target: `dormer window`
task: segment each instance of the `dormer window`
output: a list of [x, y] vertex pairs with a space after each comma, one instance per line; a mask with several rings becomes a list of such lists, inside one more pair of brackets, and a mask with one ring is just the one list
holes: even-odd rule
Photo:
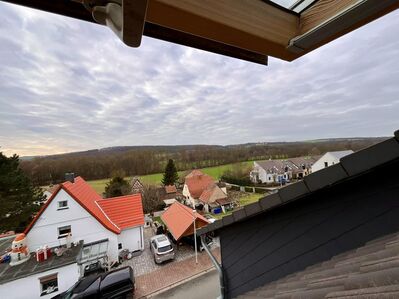
[[69, 208], [68, 205], [68, 201], [66, 200], [62, 201], [60, 201], [58, 202], [58, 206], [57, 210], [67, 209]]

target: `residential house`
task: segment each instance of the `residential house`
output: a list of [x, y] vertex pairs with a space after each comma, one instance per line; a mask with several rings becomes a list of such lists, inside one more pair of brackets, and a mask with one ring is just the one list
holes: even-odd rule
[[[39, 262], [36, 258], [35, 251], [26, 251], [29, 257], [24, 261], [12, 266], [11, 263], [5, 262], [0, 263], [0, 298], [24, 299], [29, 298], [36, 299], [48, 299], [52, 298], [59, 293], [65, 291], [73, 285], [81, 276], [81, 266], [78, 261], [83, 249], [83, 243], [80, 242], [69, 248], [65, 248], [60, 256], [54, 253], [44, 256], [45, 252], [41, 251], [41, 258]], [[20, 241], [21, 235], [0, 238], [0, 246], [2, 254], [12, 248], [15, 250], [13, 245], [15, 240]], [[22, 233], [22, 239], [26, 237]]]
[[351, 150], [347, 150], [345, 151], [339, 151], [327, 152], [312, 165], [312, 172], [315, 172], [335, 164], [339, 163], [341, 158], [342, 158], [353, 153], [353, 151]]
[[60, 185], [27, 228], [25, 232], [30, 250], [33, 251], [45, 245], [52, 247], [66, 244], [66, 238], [69, 234], [73, 243], [82, 240], [86, 243], [94, 242], [104, 239], [108, 240], [108, 247], [107, 254], [110, 261], [117, 261], [119, 251], [126, 248], [130, 251], [144, 250], [143, 232], [144, 218], [142, 206], [141, 195], [137, 194], [104, 199], [81, 177], [77, 177]]
[[[395, 298], [399, 298], [398, 278], [399, 274], [399, 207], [398, 203], [399, 189], [399, 174], [397, 170], [399, 166], [399, 130], [394, 137], [365, 149], [341, 158], [340, 162], [306, 176], [303, 180], [282, 188], [276, 193], [267, 196], [232, 213], [199, 230], [198, 234], [203, 235], [216, 230], [220, 237], [221, 259], [221, 280], [224, 284], [224, 298]], [[384, 177], [384, 180], [375, 180], [376, 177]]]
[[199, 170], [193, 170], [190, 174], [186, 176], [184, 185], [183, 190], [183, 194], [186, 198], [186, 203], [194, 207], [198, 207], [200, 205], [204, 205], [205, 211], [210, 212], [216, 208], [220, 207], [224, 210], [232, 204], [228, 197], [226, 188], [225, 184], [216, 183], [210, 176], [203, 173]]
[[209, 224], [208, 220], [196, 211], [178, 202], [173, 203], [161, 216], [162, 221], [163, 221], [171, 235], [175, 241], [179, 241], [182, 237], [186, 236], [193, 235], [194, 231], [194, 219], [195, 221], [195, 228], [198, 229], [205, 226]]
[[199, 170], [194, 170], [185, 177], [185, 181], [182, 193], [186, 198], [186, 202], [194, 207], [200, 203], [199, 198], [204, 190], [210, 185], [215, 183], [214, 179], [208, 175], [204, 174]]
[[265, 161], [255, 161], [254, 164], [253, 169], [250, 173], [250, 177], [251, 181], [255, 183], [278, 184], [285, 182], [283, 181], [288, 181], [292, 178], [294, 169], [298, 168], [291, 162], [286, 160], [267, 160]]
[[141, 182], [138, 176], [134, 176], [136, 177], [133, 177], [131, 183], [132, 189], [132, 193], [134, 194], [138, 193], [143, 194], [144, 190], [144, 186]]
[[158, 194], [161, 199], [165, 203], [166, 207], [168, 207], [177, 201], [181, 201], [183, 199], [183, 195], [177, 190], [176, 186], [172, 185], [168, 185], [160, 188], [159, 187]]
[[[60, 184], [49, 199], [26, 229], [25, 234], [26, 251], [29, 256], [26, 262], [13, 266], [6, 264], [0, 264], [0, 293], [6, 298], [48, 298], [47, 294], [53, 296], [68, 289], [94, 265], [98, 263], [109, 266], [118, 261], [121, 250], [135, 251], [144, 250], [143, 232], [144, 218], [140, 194], [136, 194], [104, 199], [99, 195], [80, 177], [73, 178], [69, 181]], [[30, 256], [29, 252], [33, 253], [44, 248], [50, 248], [49, 258], [39, 264], [34, 256]], [[11, 245], [11, 240], [0, 241], [3, 250]], [[10, 294], [10, 290], [18, 290], [14, 296], [5, 296], [5, 294]], [[65, 252], [59, 257], [54, 253], [57, 252]], [[24, 288], [16, 288], [15, 285], [24, 285]]]
[[308, 156], [306, 157], [301, 157], [289, 158], [288, 161], [290, 161], [294, 166], [293, 170], [292, 171], [292, 175], [293, 179], [301, 179], [308, 175], [313, 171], [311, 171], [312, 165], [321, 157], [319, 156]]

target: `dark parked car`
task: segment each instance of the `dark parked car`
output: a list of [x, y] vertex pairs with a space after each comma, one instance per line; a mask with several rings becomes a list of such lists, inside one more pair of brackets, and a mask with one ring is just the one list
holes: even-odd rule
[[86, 277], [80, 280], [68, 290], [52, 298], [55, 299], [95, 299], [99, 298], [104, 299], [112, 299], [133, 298], [133, 295], [135, 287], [135, 283], [133, 271], [132, 267], [125, 267], [110, 272]]
[[[192, 235], [181, 238], [182, 242], [192, 246], [193, 250], [195, 247], [195, 243], [194, 236]], [[197, 250], [199, 251], [203, 251], [204, 249], [202, 245], [201, 240], [199, 236], [197, 236]], [[206, 235], [205, 238], [206, 243], [208, 246], [212, 244], [213, 243], [213, 239], [210, 236]]]

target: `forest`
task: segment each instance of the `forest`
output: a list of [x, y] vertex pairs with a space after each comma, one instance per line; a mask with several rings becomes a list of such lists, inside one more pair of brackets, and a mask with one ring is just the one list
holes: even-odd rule
[[330, 139], [296, 142], [285, 142], [255, 143], [223, 146], [215, 145], [160, 146], [148, 146], [116, 147], [57, 155], [22, 159], [21, 167], [25, 174], [37, 185], [48, 185], [64, 181], [65, 172], [72, 172], [83, 177], [87, 180], [101, 179], [110, 177], [113, 171], [124, 171], [128, 176], [137, 175], [143, 175], [162, 172], [168, 159], [174, 159], [178, 171], [196, 168], [201, 168], [252, 160], [281, 159], [301, 156], [320, 155], [328, 151], [343, 150], [351, 149], [356, 151], [382, 141], [387, 138], [348, 138]]

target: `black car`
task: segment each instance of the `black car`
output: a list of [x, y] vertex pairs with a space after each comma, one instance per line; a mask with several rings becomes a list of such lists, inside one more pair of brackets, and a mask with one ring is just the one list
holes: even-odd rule
[[68, 290], [52, 298], [53, 299], [93, 299], [97, 298], [106, 299], [112, 299], [133, 298], [135, 283], [133, 270], [130, 266], [122, 268], [110, 272], [98, 275], [91, 275], [80, 280]]
[[[195, 247], [195, 240], [193, 235], [189, 235], [191, 236], [186, 236], [181, 239], [182, 242], [189, 245], [194, 249]], [[205, 250], [204, 249], [201, 242], [201, 239], [198, 235], [197, 237], [197, 250], [201, 251]], [[210, 236], [206, 235], [205, 234], [205, 239], [206, 243], [208, 246], [212, 244], [213, 243], [213, 239]]]

